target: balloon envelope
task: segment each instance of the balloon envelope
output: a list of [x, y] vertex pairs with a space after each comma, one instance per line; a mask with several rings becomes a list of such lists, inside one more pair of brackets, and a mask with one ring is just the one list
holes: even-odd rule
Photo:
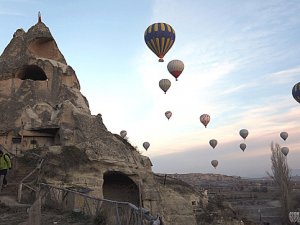
[[249, 133], [247, 129], [241, 129], [239, 133], [242, 138], [245, 139], [247, 138], [245, 137], [247, 137]]
[[205, 129], [210, 121], [210, 116], [207, 114], [202, 114], [200, 117], [200, 121], [205, 127]]
[[171, 111], [167, 111], [166, 110], [165, 115], [167, 117], [168, 121], [172, 115], [172, 112]]
[[300, 103], [300, 82], [297, 82], [299, 83], [295, 84], [292, 90], [292, 95], [295, 100], [299, 103]]
[[283, 147], [282, 146], [281, 151], [286, 157], [289, 151], [289, 148], [287, 147]]
[[177, 82], [177, 79], [183, 71], [184, 69], [184, 63], [180, 60], [173, 60], [168, 63], [167, 68], [171, 75], [172, 74], [176, 79]]
[[168, 89], [169, 89], [171, 85], [171, 81], [167, 79], [161, 79], [159, 82], [159, 86], [165, 93], [165, 95]]
[[218, 160], [212, 160], [211, 163], [214, 168], [216, 168], [218, 165]]
[[240, 146], [240, 148], [243, 152], [246, 148], [246, 144], [245, 143], [241, 143]]
[[123, 130], [120, 132], [120, 136], [123, 138], [126, 137], [127, 133], [127, 131]]
[[163, 58], [165, 55], [170, 49], [174, 43], [175, 39], [175, 32], [173, 28], [168, 24], [164, 23], [155, 23], [151, 25], [145, 30], [144, 37], [145, 42], [152, 52], [158, 56], [159, 57], [159, 61], [162, 62], [164, 61]]
[[284, 141], [288, 138], [288, 133], [286, 132], [282, 132], [281, 131], [280, 136]]
[[145, 142], [144, 141], [143, 146], [147, 151], [150, 146], [150, 143], [149, 142]]
[[212, 148], [215, 148], [217, 144], [217, 140], [216, 139], [212, 139], [209, 141], [209, 145], [210, 144]]

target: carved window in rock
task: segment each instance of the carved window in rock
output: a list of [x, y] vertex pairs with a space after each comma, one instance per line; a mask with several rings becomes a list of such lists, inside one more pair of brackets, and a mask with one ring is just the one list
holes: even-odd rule
[[139, 206], [139, 189], [137, 185], [125, 174], [121, 172], [111, 171], [110, 172], [106, 172], [103, 177], [104, 181], [103, 186], [103, 195], [105, 199], [108, 199], [116, 201], [125, 202], [129, 202], [137, 206]]
[[29, 80], [40, 81], [44, 81], [48, 80], [48, 79], [44, 71], [39, 66], [33, 65], [29, 65], [25, 66], [21, 69], [18, 71], [17, 76], [19, 79], [24, 80], [31, 79]]

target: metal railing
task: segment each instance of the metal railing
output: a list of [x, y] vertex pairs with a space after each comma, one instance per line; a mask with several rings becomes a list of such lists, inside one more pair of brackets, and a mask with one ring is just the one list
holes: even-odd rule
[[38, 197], [41, 199], [42, 205], [60, 209], [64, 211], [69, 211], [78, 212], [82, 213], [91, 217], [95, 217], [100, 214], [105, 217], [107, 224], [114, 225], [148, 225], [152, 224], [156, 221], [160, 220], [159, 216], [152, 216], [148, 210], [141, 207], [138, 207], [131, 203], [127, 202], [121, 202], [105, 199], [93, 197], [83, 193], [66, 188], [56, 187], [52, 185], [44, 183], [40, 183], [39, 186]]
[[[30, 186], [30, 183], [25, 183], [26, 180], [30, 177], [37, 172], [39, 172], [44, 161], [44, 159], [41, 159], [37, 166], [27, 175], [20, 181], [18, 189], [18, 196], [17, 200], [20, 204], [22, 200], [23, 187], [25, 187], [35, 192], [37, 192], [37, 190], [34, 185]], [[42, 158], [38, 155], [33, 153], [34, 155], [40, 157], [38, 158]], [[38, 180], [38, 177], [37, 178]]]

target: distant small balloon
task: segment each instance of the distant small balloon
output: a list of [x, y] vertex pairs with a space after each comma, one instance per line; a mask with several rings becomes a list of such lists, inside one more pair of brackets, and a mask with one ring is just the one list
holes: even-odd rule
[[126, 137], [127, 133], [127, 131], [123, 130], [120, 132], [120, 136], [123, 138]]
[[171, 81], [167, 79], [161, 79], [159, 82], [159, 86], [165, 93], [166, 95], [166, 93], [170, 87], [171, 85]]
[[249, 133], [247, 129], [241, 129], [239, 133], [241, 137], [245, 140], [247, 137]]
[[284, 141], [288, 138], [288, 133], [286, 132], [282, 132], [281, 131], [280, 136]]
[[169, 121], [170, 117], [171, 119], [172, 113], [171, 111], [170, 111], [166, 111], [165, 114], [165, 115]]
[[211, 139], [209, 142], [209, 143], [213, 149], [217, 146], [217, 140], [215, 139]]
[[289, 152], [289, 148], [287, 147], [283, 147], [282, 146], [281, 151], [285, 156], [287, 156]]
[[216, 169], [216, 168], [218, 165], [218, 160], [212, 160], [211, 162], [212, 166]]
[[246, 148], [246, 144], [245, 143], [241, 143], [240, 145], [240, 149], [244, 152], [244, 151]]
[[200, 121], [205, 127], [205, 129], [210, 121], [210, 116], [207, 114], [202, 114], [200, 117]]
[[145, 142], [144, 141], [143, 146], [145, 149], [146, 150], [148, 150], [149, 146], [150, 148], [150, 143], [149, 142]]

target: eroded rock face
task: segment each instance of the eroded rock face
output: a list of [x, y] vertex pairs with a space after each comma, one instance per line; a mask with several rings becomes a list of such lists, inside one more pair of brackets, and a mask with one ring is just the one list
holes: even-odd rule
[[[196, 193], [190, 192], [185, 194], [176, 192], [157, 182], [151, 168], [152, 164], [149, 158], [142, 155], [124, 139], [119, 136], [108, 131], [103, 122], [101, 115], [91, 115], [87, 99], [80, 93], [80, 85], [75, 72], [67, 63], [59, 49], [47, 26], [43, 22], [39, 22], [26, 32], [22, 29], [18, 29], [0, 57], [0, 144], [13, 154], [29, 151], [34, 148], [43, 150], [39, 153], [46, 159], [44, 169], [44, 179], [53, 184], [66, 186], [79, 185], [90, 188], [90, 194], [97, 197], [120, 198], [115, 200], [127, 200], [139, 204], [136, 200], [139, 196], [143, 196], [142, 202], [144, 207], [150, 209], [153, 214], [161, 214], [166, 224], [190, 224], [195, 224], [191, 203], [192, 199], [197, 199]], [[135, 185], [134, 189], [130, 189], [131, 185]], [[176, 217], [184, 218], [184, 222]]]

